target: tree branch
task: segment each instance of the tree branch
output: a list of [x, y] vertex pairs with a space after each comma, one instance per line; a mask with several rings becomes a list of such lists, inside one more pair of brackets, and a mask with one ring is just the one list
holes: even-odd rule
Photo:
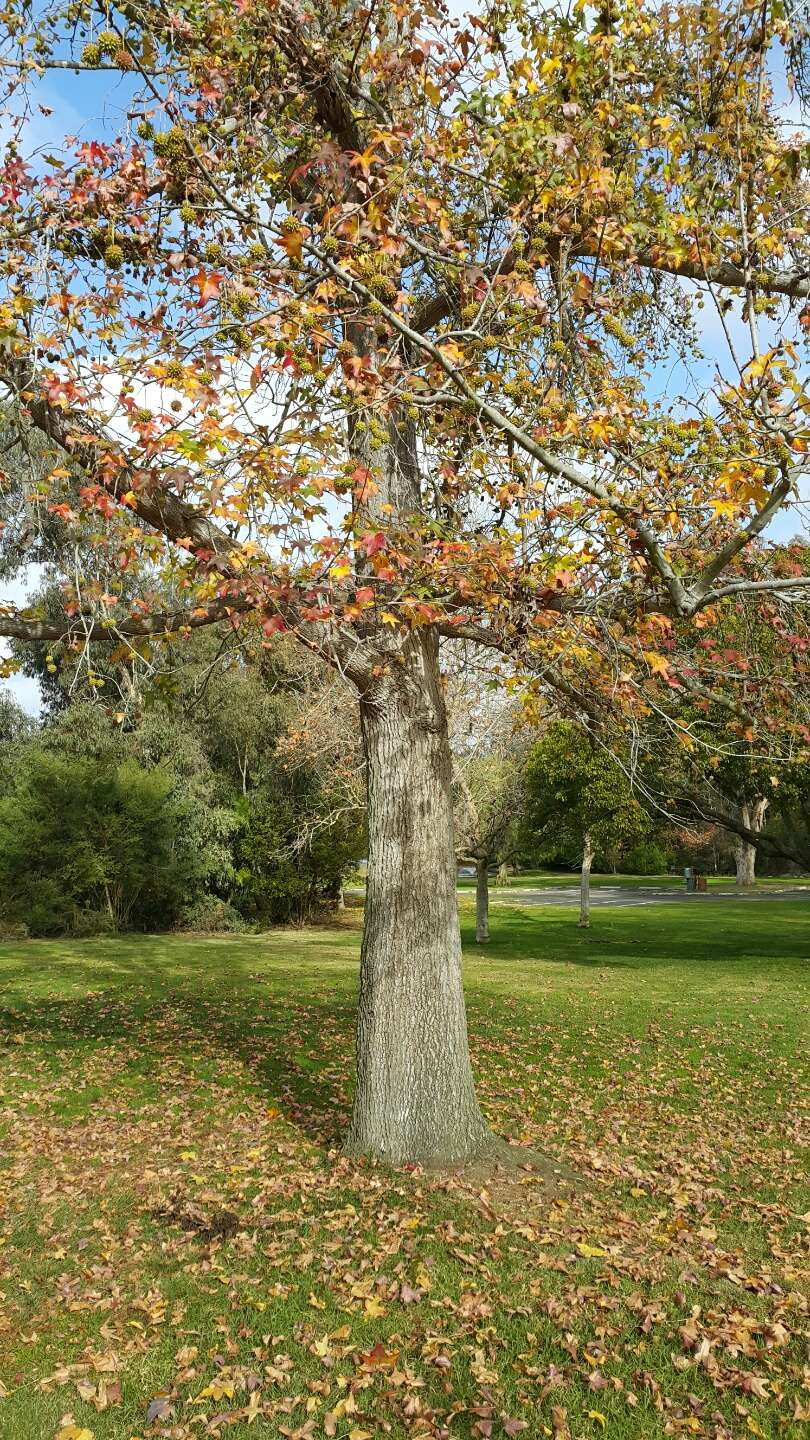
[[150, 615], [130, 616], [122, 621], [81, 611], [75, 616], [65, 615], [62, 620], [48, 621], [27, 617], [16, 610], [7, 609], [0, 604], [0, 636], [34, 642], [55, 642], [69, 640], [78, 631], [84, 640], [96, 633], [106, 636], [123, 636], [130, 637], [174, 633], [184, 629], [196, 629], [230, 619], [234, 613], [241, 613], [250, 608], [246, 601], [234, 600], [213, 602], [187, 610], [180, 610]]

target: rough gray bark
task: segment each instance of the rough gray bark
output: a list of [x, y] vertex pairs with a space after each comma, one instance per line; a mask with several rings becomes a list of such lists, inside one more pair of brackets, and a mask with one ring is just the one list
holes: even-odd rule
[[485, 943], [489, 941], [489, 891], [488, 862], [486, 857], [476, 857], [476, 942]]
[[394, 1163], [413, 1162], [436, 1165], [469, 1161], [487, 1149], [492, 1139], [480, 1113], [472, 1079], [462, 982], [452, 817], [451, 759], [434, 634], [417, 631], [361, 695], [361, 721], [367, 768], [369, 849], [357, 1033], [357, 1090], [346, 1148]]
[[[734, 846], [736, 869], [736, 885], [741, 888], [751, 887], [756, 883], [755, 870], [757, 850], [756, 845], [739, 836], [735, 840]], [[741, 819], [744, 827], [757, 834], [762, 830], [769, 801], [766, 797], [757, 797], [750, 805], [746, 802], [741, 807]]]
[[583, 853], [581, 871], [580, 907], [579, 928], [589, 928], [590, 920], [590, 876], [594, 852], [590, 833], [586, 832], [583, 838]]

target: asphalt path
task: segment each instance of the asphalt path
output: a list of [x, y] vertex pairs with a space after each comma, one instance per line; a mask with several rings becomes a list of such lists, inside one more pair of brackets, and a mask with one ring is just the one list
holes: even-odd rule
[[[590, 903], [592, 909], [603, 907], [638, 907], [662, 904], [710, 905], [717, 901], [738, 900], [747, 904], [768, 899], [785, 899], [807, 903], [810, 899], [810, 883], [808, 886], [784, 888], [770, 887], [739, 892], [734, 886], [723, 890], [713, 889], [703, 893], [694, 893], [657, 887], [591, 886]], [[578, 907], [580, 902], [579, 884], [545, 888], [533, 888], [518, 886], [490, 888], [490, 903], [512, 905]], [[471, 887], [459, 888], [459, 895], [473, 895], [474, 891]]]

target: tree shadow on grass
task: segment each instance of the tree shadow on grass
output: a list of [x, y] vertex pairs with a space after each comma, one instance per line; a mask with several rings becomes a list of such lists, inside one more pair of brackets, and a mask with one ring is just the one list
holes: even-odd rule
[[[491, 941], [485, 945], [476, 945], [474, 921], [462, 912], [462, 938], [466, 956], [515, 962], [523, 966], [579, 967], [654, 972], [676, 967], [695, 972], [695, 984], [705, 976], [707, 963], [715, 970], [734, 970], [741, 980], [760, 975], [770, 961], [769, 977], [790, 982], [810, 965], [810, 943], [804, 906], [778, 901], [756, 901], [758, 907], [716, 903], [699, 911], [683, 913], [672, 907], [645, 907], [595, 911], [589, 929], [578, 929], [576, 911], [537, 907], [501, 907], [491, 922]], [[775, 912], [781, 923], [773, 925]]]
[[[59, 1051], [76, 1050], [76, 1060], [115, 1047], [134, 1087], [160, 1085], [160, 1057], [178, 1059], [211, 1084], [250, 1092], [278, 1108], [307, 1138], [332, 1147], [345, 1132], [354, 1074], [353, 1038], [357, 984], [357, 936], [339, 929], [233, 937], [135, 936], [83, 942], [28, 942], [0, 946], [0, 1048], [17, 1050], [15, 1036], [38, 1038], [44, 1048], [36, 1063], [59, 1068]], [[578, 931], [572, 913], [507, 908], [499, 911], [490, 946], [476, 948], [471, 924], [462, 916], [475, 1016], [479, 1015], [480, 985], [487, 982], [485, 1019], [475, 1025], [480, 1040], [500, 1011], [514, 1022], [521, 987], [506, 988], [510, 972], [559, 974], [567, 966], [616, 971], [638, 971], [641, 986], [646, 975], [680, 966], [678, 985], [700, 987], [709, 976], [732, 977], [736, 987], [767, 977], [791, 984], [807, 965], [810, 950], [803, 918], [793, 906], [769, 934], [771, 905], [762, 902], [762, 912], [747, 908], [744, 921], [718, 907], [684, 918], [647, 909], [599, 914], [591, 931]]]
[[[355, 1002], [352, 986], [323, 986], [299, 995], [274, 973], [255, 975], [247, 956], [242, 964], [229, 952], [227, 974], [211, 978], [192, 961], [182, 979], [173, 955], [165, 979], [155, 965], [154, 944], [150, 944], [148, 961], [116, 951], [114, 960], [93, 963], [87, 978], [93, 983], [81, 994], [59, 997], [57, 976], [51, 992], [0, 1007], [0, 1050], [16, 1052], [20, 1039], [37, 1038], [58, 1067], [59, 1052], [73, 1052], [75, 1059], [115, 1047], [125, 1053], [124, 1069], [147, 1086], [160, 1072], [160, 1057], [181, 1058], [213, 1084], [244, 1086], [269, 1104], [277, 1104], [284, 1117], [310, 1139], [327, 1146], [336, 1144], [346, 1127], [353, 1069], [353, 1026]], [[5, 986], [20, 991], [32, 970], [26, 964], [2, 967]]]

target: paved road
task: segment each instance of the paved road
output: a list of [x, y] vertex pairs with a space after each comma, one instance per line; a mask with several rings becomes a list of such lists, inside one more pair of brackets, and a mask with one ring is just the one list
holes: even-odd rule
[[[810, 898], [810, 885], [803, 887], [780, 888], [772, 887], [739, 892], [734, 888], [690, 894], [685, 891], [654, 887], [599, 886], [591, 888], [590, 897], [591, 908], [610, 906], [625, 907], [649, 906], [664, 903], [702, 905], [729, 899], [747, 902], [776, 898], [808, 902]], [[554, 888], [494, 887], [490, 889], [490, 903], [533, 906], [546, 905], [574, 908], [579, 906], [579, 885], [562, 885]], [[459, 889], [459, 894], [473, 895], [472, 888]]]

